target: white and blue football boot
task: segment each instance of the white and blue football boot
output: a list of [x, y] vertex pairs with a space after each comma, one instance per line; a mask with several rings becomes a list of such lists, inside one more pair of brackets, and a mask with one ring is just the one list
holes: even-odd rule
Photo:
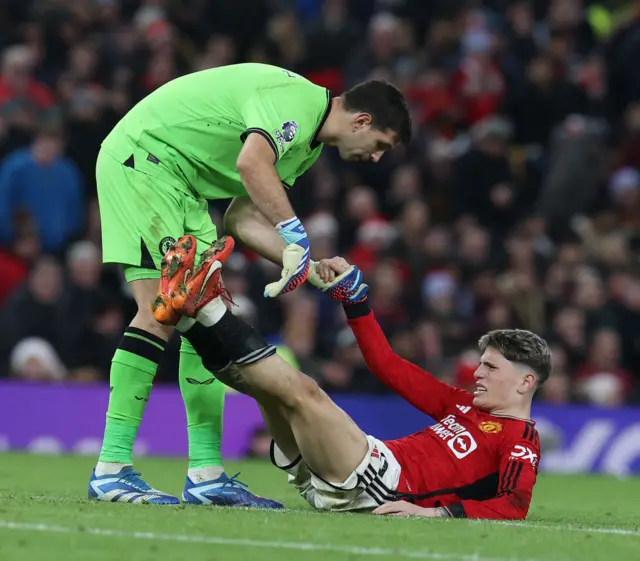
[[88, 495], [89, 499], [111, 502], [119, 502], [137, 504], [179, 505], [180, 501], [177, 497], [164, 493], [153, 488], [140, 478], [140, 472], [134, 471], [132, 466], [125, 466], [118, 473], [97, 476], [93, 470], [88, 487]]
[[195, 483], [187, 476], [182, 498], [185, 503], [190, 504], [236, 507], [245, 507], [269, 509], [281, 509], [285, 506], [274, 500], [254, 495], [247, 489], [247, 485], [236, 478], [239, 474], [229, 477], [224, 473], [219, 477], [213, 480]]

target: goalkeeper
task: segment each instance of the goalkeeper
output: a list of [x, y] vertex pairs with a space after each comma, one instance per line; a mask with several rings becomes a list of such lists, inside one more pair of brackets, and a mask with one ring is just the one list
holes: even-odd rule
[[[233, 239], [225, 237], [203, 254], [202, 264], [186, 282], [184, 271], [192, 271], [196, 241], [186, 237], [165, 258], [178, 266], [165, 274], [159, 290], [183, 316], [172, 319], [184, 335], [197, 328], [208, 334], [209, 340], [227, 351], [228, 366], [219, 371], [213, 356], [202, 354], [203, 362], [221, 380], [258, 400], [266, 423], [273, 436], [272, 462], [289, 473], [289, 480], [313, 507], [333, 511], [362, 510], [381, 514], [403, 516], [525, 519], [529, 508], [540, 459], [539, 437], [530, 416], [532, 397], [538, 387], [548, 378], [551, 367], [550, 351], [545, 341], [531, 332], [520, 330], [498, 330], [484, 335], [478, 343], [482, 354], [475, 376], [476, 388], [474, 394], [451, 387], [393, 353], [367, 303], [367, 290], [360, 272], [342, 259], [323, 260], [312, 268], [308, 279], [344, 305], [345, 312], [369, 369], [395, 392], [435, 420], [436, 424], [410, 436], [387, 442], [366, 434], [322, 392], [316, 383], [284, 362], [256, 331], [226, 309], [231, 298], [221, 283], [221, 266], [233, 249]], [[285, 267], [296, 259], [294, 250], [286, 247], [283, 259]], [[171, 279], [179, 283], [178, 290], [166, 289]]]
[[[208, 199], [233, 199], [225, 216], [225, 228], [261, 255], [280, 264], [285, 246], [290, 257], [278, 281], [265, 287], [265, 297], [274, 297], [297, 288], [307, 277], [311, 261], [309, 244], [304, 228], [290, 204], [285, 191], [318, 159], [324, 144], [337, 147], [343, 160], [377, 162], [385, 151], [409, 140], [411, 125], [405, 101], [397, 88], [380, 81], [366, 82], [334, 98], [328, 90], [286, 70], [262, 64], [242, 64], [202, 71], [173, 80], [148, 96], [129, 111], [105, 139], [97, 160], [96, 173], [103, 242], [103, 262], [121, 264], [139, 309], [114, 356], [110, 374], [110, 396], [101, 455], [89, 483], [89, 497], [105, 501], [139, 503], [178, 504], [178, 498], [150, 487], [132, 467], [132, 450], [157, 367], [173, 328], [157, 322], [170, 323], [175, 313], [170, 303], [160, 295], [152, 314], [147, 303], [156, 295], [162, 257], [182, 234], [191, 234], [200, 247], [209, 247], [218, 237], [208, 211]], [[179, 370], [179, 383], [186, 410], [189, 451], [189, 467], [182, 498], [188, 503], [238, 505], [279, 508], [279, 503], [253, 495], [239, 482], [225, 475], [220, 455], [224, 387], [202, 366], [203, 347], [218, 368], [226, 364], [224, 347], [213, 347], [201, 326], [196, 326], [182, 337]], [[165, 270], [175, 263], [164, 262]]]

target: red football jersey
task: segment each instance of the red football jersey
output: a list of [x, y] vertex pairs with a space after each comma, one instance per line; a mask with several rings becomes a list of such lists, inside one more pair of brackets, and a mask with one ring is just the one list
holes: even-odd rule
[[425, 507], [446, 506], [452, 515], [458, 517], [501, 519], [524, 519], [527, 515], [538, 470], [540, 455], [539, 437], [532, 421], [488, 414], [472, 406], [473, 395], [466, 391], [451, 387], [393, 352], [373, 314], [365, 307], [360, 309], [366, 314], [359, 317], [354, 305], [352, 312], [348, 310], [349, 322], [369, 369], [392, 390], [435, 420], [436, 424], [417, 433], [386, 443], [402, 467], [398, 492], [401, 498]]

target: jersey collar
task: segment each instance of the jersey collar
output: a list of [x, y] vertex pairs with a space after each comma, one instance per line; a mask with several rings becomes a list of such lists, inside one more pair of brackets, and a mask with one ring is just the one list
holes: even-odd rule
[[320, 122], [317, 127], [315, 132], [310, 142], [310, 148], [313, 150], [322, 144], [316, 139], [325, 122], [329, 115], [331, 107], [332, 94], [330, 90], [326, 89], [327, 104]]
[[536, 422], [534, 420], [530, 419], [521, 418], [509, 415], [504, 415], [488, 413], [488, 414], [497, 418], [501, 418], [514, 420], [521, 421], [528, 423], [535, 426]]

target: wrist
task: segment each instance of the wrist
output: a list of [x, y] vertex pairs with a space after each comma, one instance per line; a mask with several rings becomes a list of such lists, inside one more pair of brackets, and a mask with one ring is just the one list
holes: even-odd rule
[[467, 516], [462, 503], [455, 503], [442, 508], [447, 512], [449, 517], [456, 518], [467, 518]]
[[371, 311], [367, 301], [352, 304], [343, 302], [342, 301], [342, 305], [346, 315], [347, 319], [357, 319], [364, 316], [368, 315]]
[[435, 508], [435, 510], [437, 512], [437, 516], [440, 517], [452, 517], [452, 513], [449, 511], [447, 507], [439, 507]]
[[306, 248], [309, 246], [307, 234], [301, 221], [295, 216], [290, 219], [278, 223], [275, 227], [278, 232], [287, 245], [296, 244], [300, 245]]

